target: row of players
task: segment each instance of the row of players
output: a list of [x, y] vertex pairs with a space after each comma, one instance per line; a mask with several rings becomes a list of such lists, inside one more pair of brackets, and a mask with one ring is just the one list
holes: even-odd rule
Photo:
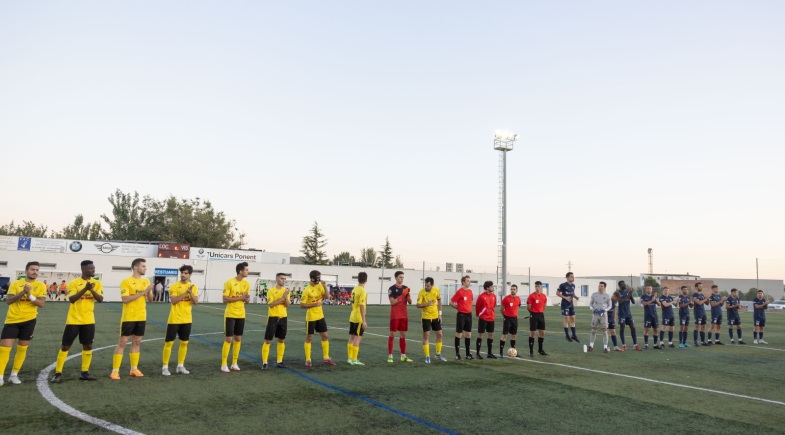
[[[31, 262], [26, 265], [25, 276], [10, 287], [7, 302], [10, 306], [0, 340], [0, 386], [14, 342], [19, 340], [9, 381], [15, 384], [21, 383], [18, 377], [35, 327], [38, 310], [45, 303], [46, 287], [37, 280], [39, 263]], [[83, 349], [80, 380], [97, 380], [89, 373], [95, 330], [94, 303], [103, 301], [102, 283], [94, 279], [95, 267], [91, 260], [81, 262], [82, 275], [68, 283], [69, 310], [52, 383], [61, 383], [64, 363], [77, 336]], [[145, 276], [147, 263], [140, 257], [132, 262], [132, 276], [122, 281], [120, 287], [123, 304], [120, 337], [113, 356], [111, 379], [118, 380], [125, 347], [131, 340], [130, 377], [144, 377], [139, 369], [140, 349], [146, 326], [146, 302], [152, 301], [153, 287]], [[169, 376], [169, 362], [175, 338], [179, 339], [176, 373], [189, 374], [184, 365], [192, 323], [191, 307], [199, 302], [198, 289], [190, 280], [193, 268], [185, 264], [180, 269], [180, 280], [170, 288], [171, 311], [168, 320], [162, 359], [162, 375]], [[236, 267], [237, 276], [225, 282], [223, 294], [225, 309], [225, 339], [222, 350], [221, 372], [239, 371], [238, 361], [245, 321], [245, 304], [250, 301], [250, 284], [245, 279], [248, 274], [248, 263], [239, 263]], [[299, 305], [306, 310], [305, 366], [312, 367], [311, 346], [315, 332], [320, 334], [324, 364], [336, 365], [329, 355], [329, 338], [322, 305], [328, 294], [319, 272], [313, 270]], [[268, 321], [262, 348], [262, 369], [266, 371], [272, 341], [277, 338], [277, 368], [287, 368], [283, 361], [288, 316], [286, 308], [291, 305], [290, 290], [285, 287], [287, 275], [278, 273], [274, 287], [268, 291]], [[607, 353], [607, 330], [616, 328], [607, 322], [618, 305], [623, 344], [624, 325], [630, 326], [636, 350], [634, 323], [629, 312], [629, 303], [635, 301], [632, 294], [621, 281], [620, 290], [610, 297], [605, 293], [605, 283], [601, 283], [598, 293], [592, 295], [591, 305], [594, 311], [590, 349], [592, 351], [596, 330], [602, 328], [605, 332], [605, 349]], [[435, 332], [436, 360], [447, 361], [442, 354], [442, 306], [441, 295], [432, 278], [426, 278], [424, 287], [418, 294], [416, 307], [422, 310], [423, 349], [426, 363], [430, 363], [430, 330]], [[413, 362], [406, 354], [406, 333], [408, 329], [408, 307], [412, 302], [410, 289], [403, 284], [404, 274], [399, 270], [395, 275], [396, 283], [387, 291], [391, 306], [388, 345], [388, 362], [393, 363], [394, 337], [398, 334], [402, 362]], [[359, 346], [367, 326], [365, 285], [368, 275], [363, 272], [358, 275], [358, 284], [352, 291], [347, 364], [364, 365], [358, 358]], [[457, 310], [455, 340], [456, 359], [460, 360], [460, 339], [464, 338], [467, 359], [474, 359], [471, 352], [472, 308], [474, 301], [469, 276], [463, 276], [461, 288], [450, 299], [450, 306]], [[498, 358], [493, 352], [493, 337], [497, 302], [493, 282], [486, 281], [474, 307], [478, 319], [477, 358], [481, 359], [482, 340], [487, 332], [488, 358]], [[534, 338], [538, 339], [539, 354], [547, 355], [543, 349], [545, 331], [544, 312], [548, 300], [538, 281], [525, 304], [530, 314], [529, 355], [533, 356]], [[510, 294], [502, 300], [503, 328], [498, 357], [503, 357], [507, 336], [511, 338], [511, 356], [517, 355], [515, 348], [518, 323], [518, 309], [522, 304], [514, 284]], [[562, 299], [562, 313], [565, 317], [565, 333], [569, 341], [578, 341], [574, 324], [574, 277], [570, 272], [556, 294]], [[659, 298], [648, 287], [642, 304], [646, 307], [646, 338], [653, 324], [657, 346], [655, 304], [662, 306], [666, 312], [674, 300], [666, 294]], [[761, 338], [765, 319], [758, 316], [758, 309], [764, 310], [768, 304], [758, 304], [756, 299], [756, 340], [759, 327]], [[687, 305], [696, 307], [705, 304], [700, 287], [696, 286], [697, 291]], [[705, 312], [702, 322], [696, 311], [696, 323], [705, 324]], [[572, 337], [568, 332], [567, 322], [572, 322]], [[232, 354], [231, 367], [227, 362], [230, 349]], [[683, 330], [690, 323], [682, 318]], [[734, 324], [739, 325], [736, 314]]]
[[[726, 308], [728, 329], [731, 345], [737, 339], [739, 344], [743, 344], [741, 321], [739, 314], [741, 303], [737, 289], [733, 288], [728, 296], [720, 295], [718, 286], [711, 285], [711, 293], [707, 298], [703, 292], [702, 283], [698, 282], [694, 286], [694, 292], [690, 296], [688, 286], [681, 286], [681, 295], [671, 296], [669, 287], [664, 287], [662, 296], [654, 292], [652, 286], [645, 286], [645, 294], [640, 297], [640, 302], [644, 309], [644, 349], [648, 349], [649, 333], [653, 330], [653, 348], [662, 350], [665, 344], [664, 337], [668, 332], [668, 345], [673, 349], [673, 333], [675, 324], [674, 307], [678, 307], [679, 325], [679, 348], [692, 347], [688, 342], [688, 329], [690, 322], [690, 309], [693, 310], [695, 324], [693, 334], [694, 346], [724, 345], [720, 340], [720, 329], [723, 322], [723, 304]], [[635, 303], [633, 292], [629, 289], [624, 281], [620, 281], [618, 290], [611, 296], [606, 293], [606, 283], [600, 281], [598, 291], [591, 296], [589, 305], [593, 313], [590, 341], [587, 351], [593, 351], [597, 331], [601, 329], [604, 333], [604, 352], [609, 352], [608, 339], [609, 330], [615, 351], [623, 351], [627, 349], [624, 336], [625, 326], [629, 326], [635, 350], [642, 350], [638, 344], [634, 322], [630, 312], [630, 306]], [[575, 294], [574, 277], [572, 273], [567, 273], [567, 282], [560, 285], [557, 295], [561, 298], [561, 307], [564, 320], [564, 330], [567, 341], [579, 341], [575, 333], [575, 314], [573, 300], [578, 298]], [[759, 290], [753, 302], [754, 344], [768, 344], [763, 338], [766, 320], [765, 311], [770, 303], [763, 292]], [[705, 327], [707, 323], [706, 305], [710, 306], [711, 321], [707, 341]], [[615, 329], [616, 313], [618, 317], [622, 347], [618, 346]], [[662, 329], [659, 329], [658, 305], [661, 309]], [[572, 335], [569, 334], [569, 325], [572, 329]], [[737, 334], [734, 339], [734, 328]]]

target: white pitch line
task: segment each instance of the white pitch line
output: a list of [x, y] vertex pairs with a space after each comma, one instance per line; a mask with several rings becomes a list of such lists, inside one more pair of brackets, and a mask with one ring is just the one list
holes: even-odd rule
[[[75, 409], [57, 397], [51, 389], [49, 383], [49, 376], [51, 372], [56, 366], [56, 362], [42, 369], [36, 381], [36, 385], [40, 393], [44, 399], [57, 409], [67, 414], [110, 431], [125, 435], [142, 435], [144, 434], [90, 415]], [[113, 348], [117, 345], [112, 345], [93, 349], [93, 352]], [[214, 333], [192, 334], [192, 336], [197, 336], [223, 334], [223, 332], [216, 332]], [[81, 356], [81, 352], [68, 356], [66, 361]], [[164, 339], [164, 337], [143, 340], [143, 342], [155, 341]]]
[[[785, 406], [785, 402], [777, 401], [768, 399], [711, 389], [663, 381], [631, 375], [610, 372], [559, 363], [531, 360], [520, 358], [513, 359], [511, 357], [508, 361], [516, 360], [522, 362], [550, 365], [608, 375], [665, 385], [706, 392], [758, 401]], [[366, 332], [366, 335], [371, 335], [381, 337], [389, 337], [385, 335]], [[246, 313], [249, 315], [253, 315], [261, 317], [268, 317], [263, 315], [254, 313]], [[411, 339], [405, 339], [408, 341], [421, 343], [421, 340]], [[344, 330], [348, 330], [348, 328], [332, 327], [333, 329]], [[765, 348], [761, 347], [760, 349], [779, 350], [781, 349]], [[444, 347], [455, 348], [456, 347], [443, 344]], [[220, 308], [206, 307], [205, 308], [220, 310]], [[293, 322], [302, 323], [306, 323], [301, 321], [292, 320]]]

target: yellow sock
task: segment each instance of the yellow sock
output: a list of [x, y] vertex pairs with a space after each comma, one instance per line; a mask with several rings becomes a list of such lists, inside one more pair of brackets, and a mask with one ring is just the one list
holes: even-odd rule
[[352, 360], [354, 359], [353, 355], [354, 349], [354, 347], [352, 343], [347, 343], [347, 349], [348, 359]]
[[123, 358], [123, 354], [113, 354], [112, 365], [113, 372], [118, 372], [121, 366], [122, 358]]
[[284, 353], [285, 351], [285, 343], [278, 342], [276, 352], [277, 362], [279, 363], [283, 362]]
[[263, 343], [262, 350], [262, 362], [265, 364], [269, 363], [268, 362], [269, 355], [270, 349], [270, 343]]
[[131, 352], [129, 355], [131, 370], [137, 369], [138, 367], [140, 356], [140, 352]]
[[185, 358], [186, 358], [188, 347], [188, 341], [181, 341], [179, 342], [178, 351], [178, 366], [180, 366], [184, 365]]
[[67, 351], [60, 350], [57, 355], [55, 373], [62, 373], [64, 365], [66, 361], [69, 352]]
[[436, 350], [436, 354], [439, 355], [442, 353], [442, 342], [438, 342], [435, 344]]
[[82, 362], [81, 371], [84, 372], [88, 372], [91, 364], [92, 358], [92, 350], [83, 350], [82, 353]]
[[430, 346], [426, 344], [427, 345], [423, 345], [423, 348], [425, 357], [429, 357], [430, 355]]
[[232, 350], [232, 365], [236, 365], [238, 361], [241, 347], [241, 341], [236, 341], [233, 343]]
[[222, 356], [222, 366], [227, 366], [227, 361], [231, 345], [231, 343], [225, 341], [223, 344], [221, 358]]
[[307, 362], [311, 360], [311, 351], [312, 343], [304, 343], [305, 358]]
[[0, 346], [0, 377], [4, 373], [7, 366], [7, 364], [9, 360], [11, 348], [9, 347]]
[[12, 368], [12, 373], [18, 373], [20, 370], [25, 360], [27, 352], [29, 346], [16, 345], [16, 352]]
[[171, 353], [173, 347], [174, 341], [169, 341], [164, 343], [162, 358], [162, 362], [163, 366], [168, 366], [169, 364]]
[[321, 342], [322, 349], [323, 353], [323, 359], [329, 359], [329, 341], [325, 341], [327, 340]]
[[353, 360], [358, 360], [359, 348], [359, 346], [353, 346]]

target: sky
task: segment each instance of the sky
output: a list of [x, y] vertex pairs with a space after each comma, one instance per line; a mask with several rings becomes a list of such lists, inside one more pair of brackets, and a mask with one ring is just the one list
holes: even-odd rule
[[785, 1], [693, 1], [471, 2], [451, 1], [131, 2], [0, 2], [0, 154], [4, 171], [0, 187], [0, 224], [30, 220], [59, 231], [81, 212], [89, 222], [110, 211], [107, 199], [116, 189], [159, 197], [207, 198], [246, 234], [247, 247], [298, 255], [303, 237], [316, 221], [327, 236], [328, 255], [390, 243], [406, 266], [434, 268], [450, 261], [478, 271], [495, 271], [498, 245], [499, 152], [493, 150], [493, 132], [502, 128], [520, 135], [508, 156], [508, 263], [510, 272], [562, 276], [569, 261], [576, 275], [635, 275], [647, 271], [647, 248], [653, 248], [655, 273], [688, 273], [709, 277], [755, 278], [755, 258], [759, 258], [761, 278], [785, 279], [783, 176], [785, 152]]

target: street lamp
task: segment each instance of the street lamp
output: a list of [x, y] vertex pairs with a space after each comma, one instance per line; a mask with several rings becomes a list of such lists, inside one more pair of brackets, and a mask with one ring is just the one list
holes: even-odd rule
[[507, 250], [506, 241], [507, 237], [506, 216], [507, 212], [506, 201], [506, 155], [508, 151], [512, 151], [518, 135], [510, 132], [497, 130], [494, 134], [494, 149], [500, 151], [499, 170], [499, 243], [498, 262], [501, 267], [501, 297], [506, 296], [507, 268]]

